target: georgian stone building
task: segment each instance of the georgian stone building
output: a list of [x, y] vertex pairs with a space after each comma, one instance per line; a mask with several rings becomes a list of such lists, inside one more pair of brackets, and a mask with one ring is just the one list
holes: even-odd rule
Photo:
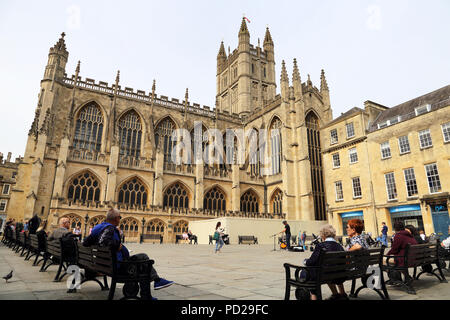
[[[332, 119], [328, 86], [322, 70], [320, 88], [314, 87], [309, 77], [305, 83], [301, 81], [299, 69], [295, 60], [291, 83], [283, 60], [279, 95], [276, 91], [275, 58], [274, 44], [269, 29], [266, 30], [263, 47], [252, 45], [244, 18], [238, 32], [239, 46], [232, 52], [226, 53], [222, 42], [217, 58], [217, 88], [215, 109], [190, 102], [187, 89], [183, 101], [157, 93], [155, 82], [150, 93], [121, 86], [119, 71], [113, 84], [81, 77], [80, 62], [71, 78], [65, 74], [69, 55], [63, 35], [50, 50], [38, 99], [35, 117], [30, 129], [24, 157], [18, 171], [18, 183], [12, 190], [10, 209], [11, 215], [26, 219], [36, 212], [54, 228], [61, 216], [69, 216], [73, 226], [80, 225], [83, 231], [102, 221], [108, 206], [120, 207], [122, 218], [121, 227], [129, 241], [138, 240], [141, 234], [162, 234], [165, 242], [170, 242], [193, 221], [224, 216], [314, 221], [327, 219], [320, 144], [320, 128]], [[266, 143], [258, 143], [258, 152], [245, 151], [245, 164], [174, 164], [169, 156], [175, 142], [172, 138], [173, 130], [183, 128], [194, 134], [194, 121], [201, 121], [203, 130], [217, 129], [224, 134], [227, 128], [267, 132]], [[249, 160], [261, 155], [268, 159], [266, 164]], [[233, 149], [225, 148], [223, 158], [233, 158]], [[210, 144], [213, 138], [208, 136], [202, 145]], [[280, 135], [270, 135], [273, 129], [279, 129]]]
[[368, 100], [363, 109], [355, 107], [322, 128], [323, 157], [329, 214], [328, 220], [335, 226], [339, 234], [346, 234], [345, 225], [348, 220], [354, 218], [364, 219], [366, 231], [379, 235], [382, 221], [386, 223], [392, 235], [394, 222], [399, 220], [423, 230], [428, 235], [436, 232], [442, 239], [448, 236], [450, 196], [450, 85], [390, 108]]
[[16, 176], [18, 172], [18, 166], [22, 158], [16, 158], [14, 162], [11, 161], [11, 152], [8, 152], [7, 158], [3, 160], [3, 153], [0, 152], [0, 232], [2, 232], [7, 218], [10, 213], [9, 208], [11, 193], [11, 191], [14, 186], [16, 182]]

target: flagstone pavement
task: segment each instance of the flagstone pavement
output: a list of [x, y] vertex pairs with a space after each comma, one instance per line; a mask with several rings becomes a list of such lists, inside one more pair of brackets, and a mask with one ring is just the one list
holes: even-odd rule
[[[155, 267], [159, 276], [176, 282], [172, 286], [156, 291], [152, 289], [152, 294], [160, 300], [280, 300], [284, 298], [285, 276], [283, 265], [286, 262], [299, 265], [306, 258], [310, 256], [311, 252], [300, 253], [277, 250], [273, 252], [273, 245], [232, 245], [224, 246], [221, 253], [215, 254], [213, 245], [165, 244], [137, 244], [131, 243], [125, 245], [132, 250], [131, 254], [145, 253], [155, 261]], [[32, 260], [28, 261], [2, 244], [0, 244], [0, 277], [14, 270], [13, 277], [7, 283], [1, 278], [0, 287], [0, 300], [107, 300], [108, 291], [100, 291], [98, 284], [91, 282], [85, 283], [77, 293], [67, 293], [66, 277], [62, 282], [52, 282], [58, 267], [52, 266], [45, 272], [39, 272], [40, 267], [32, 266]], [[450, 300], [450, 283], [440, 283], [435, 277], [424, 275], [414, 285], [418, 295], [410, 295], [400, 288], [388, 286], [388, 291], [392, 300]], [[364, 289], [356, 300], [380, 300], [379, 296], [371, 290]], [[122, 298], [122, 285], [118, 284], [114, 299]], [[326, 298], [331, 294], [327, 286], [322, 286], [323, 294]], [[350, 292], [350, 282], [345, 282], [346, 291]], [[450, 272], [444, 271], [446, 277], [450, 280]], [[295, 299], [293, 290], [290, 299]]]

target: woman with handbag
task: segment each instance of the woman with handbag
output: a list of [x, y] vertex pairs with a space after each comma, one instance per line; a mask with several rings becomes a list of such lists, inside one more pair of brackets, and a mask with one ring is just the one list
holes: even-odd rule
[[224, 243], [222, 236], [224, 236], [224, 228], [221, 227], [221, 222], [218, 222], [216, 225], [215, 231], [213, 239], [217, 241], [216, 242], [215, 253], [219, 252], [220, 254], [220, 249], [223, 247]]

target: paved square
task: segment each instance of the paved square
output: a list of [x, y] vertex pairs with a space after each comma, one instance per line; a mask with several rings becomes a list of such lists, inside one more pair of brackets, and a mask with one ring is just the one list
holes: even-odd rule
[[[161, 277], [175, 281], [174, 285], [158, 291], [152, 290], [152, 294], [160, 300], [279, 300], [284, 298], [285, 278], [283, 263], [299, 264], [306, 258], [310, 256], [311, 252], [299, 253], [280, 251], [273, 252], [273, 245], [234, 245], [224, 246], [221, 253], [215, 254], [213, 245], [163, 244], [140, 244], [128, 243], [127, 247], [132, 250], [131, 254], [146, 253], [155, 261], [155, 268]], [[39, 267], [32, 267], [32, 261], [27, 261], [1, 243], [0, 248], [0, 276], [6, 275], [9, 271], [14, 270], [14, 277], [7, 283], [0, 278], [0, 299], [29, 300], [90, 300], [107, 300], [107, 292], [101, 292], [97, 283], [88, 282], [76, 293], [68, 294], [65, 281], [58, 283], [52, 281], [58, 269], [54, 266], [50, 267], [47, 272], [39, 272]], [[423, 275], [414, 285], [418, 295], [410, 295], [399, 288], [388, 286], [388, 290], [392, 300], [411, 300], [450, 299], [450, 283], [440, 283], [435, 277]], [[373, 291], [366, 289], [360, 293], [358, 299], [379, 300], [379, 296]], [[119, 284], [116, 289], [115, 300], [122, 297], [122, 285]], [[325, 298], [331, 295], [328, 287], [322, 286], [323, 294]], [[347, 294], [350, 290], [350, 282], [345, 282]], [[444, 271], [445, 276], [450, 280], [450, 272]], [[290, 299], [294, 299], [293, 291]]]

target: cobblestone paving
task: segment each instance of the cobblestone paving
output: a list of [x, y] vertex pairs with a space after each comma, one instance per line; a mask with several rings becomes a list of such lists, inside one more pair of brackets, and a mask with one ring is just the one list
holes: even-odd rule
[[[285, 278], [283, 263], [300, 264], [303, 259], [310, 256], [310, 252], [300, 253], [281, 251], [273, 251], [273, 245], [230, 245], [223, 248], [221, 253], [215, 254], [213, 245], [163, 244], [126, 244], [132, 254], [147, 253], [151, 259], [155, 260], [155, 267], [160, 277], [175, 281], [175, 285], [156, 291], [152, 289], [152, 294], [160, 300], [280, 300], [284, 298]], [[54, 265], [45, 272], [39, 272], [39, 267], [32, 267], [32, 261], [24, 261], [23, 257], [1, 244], [0, 249], [0, 277], [6, 275], [9, 271], [14, 270], [14, 277], [7, 283], [0, 278], [0, 300], [10, 299], [19, 300], [106, 300], [108, 292], [100, 291], [99, 286], [93, 282], [85, 283], [77, 293], [67, 293], [66, 282], [52, 282], [57, 270]], [[392, 300], [450, 300], [450, 283], [441, 283], [434, 277], [423, 275], [414, 285], [418, 295], [410, 295], [400, 288], [388, 286], [388, 290]], [[366, 289], [358, 295], [358, 300], [379, 300], [379, 296], [373, 291]], [[122, 298], [122, 285], [117, 285], [115, 299]], [[322, 286], [324, 298], [331, 294], [326, 286]], [[349, 282], [345, 284], [347, 292], [351, 291]], [[444, 271], [446, 277], [450, 280], [450, 272]], [[290, 299], [294, 299], [293, 291]]]

